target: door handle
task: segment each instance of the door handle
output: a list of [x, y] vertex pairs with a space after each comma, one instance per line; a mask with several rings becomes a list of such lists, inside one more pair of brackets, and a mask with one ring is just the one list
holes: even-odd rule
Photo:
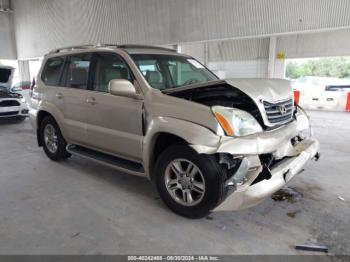
[[62, 93], [57, 93], [56, 96], [57, 99], [62, 99], [63, 97]]
[[92, 97], [91, 98], [87, 98], [86, 101], [88, 103], [92, 105], [96, 104], [96, 99]]

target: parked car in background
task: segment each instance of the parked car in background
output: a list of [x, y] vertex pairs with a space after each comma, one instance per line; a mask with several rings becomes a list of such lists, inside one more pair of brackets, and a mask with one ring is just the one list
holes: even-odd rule
[[339, 84], [335, 83], [334, 85], [333, 83], [326, 86], [326, 91], [335, 91], [346, 92], [350, 92], [350, 83], [344, 84], [346, 83], [342, 84]]
[[175, 212], [186, 217], [197, 218], [205, 216], [212, 211], [238, 210], [256, 205], [281, 188], [295, 176], [301, 172], [308, 161], [318, 156], [319, 142], [311, 136], [309, 119], [305, 112], [294, 104], [292, 88], [289, 81], [264, 79], [240, 79], [220, 80], [208, 69], [192, 57], [172, 50], [156, 47], [128, 45], [121, 46], [107, 45], [89, 45], [54, 50], [45, 56], [32, 93], [30, 116], [31, 122], [37, 134], [38, 143], [50, 159], [60, 162], [74, 154], [135, 175], [145, 176], [154, 182], [163, 201]]
[[30, 102], [30, 98], [31, 90], [32, 85], [30, 81], [19, 81], [21, 82], [16, 82], [12, 85], [11, 92], [18, 93], [22, 95], [25, 99], [28, 104]]
[[29, 91], [31, 87], [31, 82], [29, 81], [19, 81], [21, 82], [17, 82], [12, 85], [11, 90], [13, 92], [21, 92], [27, 90]]
[[343, 79], [327, 77], [305, 76], [293, 81], [292, 84], [293, 89], [300, 92], [301, 101], [300, 102], [305, 109], [320, 110], [343, 111], [345, 110], [347, 98], [350, 91], [350, 79]]
[[15, 68], [8, 66], [0, 66], [0, 91], [10, 91], [10, 89], [11, 89], [14, 76]]
[[20, 94], [7, 91], [0, 91], [0, 120], [8, 119], [12, 119], [23, 120], [27, 117], [28, 117], [28, 109], [26, 101], [22, 95]]
[[23, 96], [23, 95], [16, 92], [15, 93], [16, 89], [13, 89], [12, 84], [13, 77], [15, 69], [11, 67], [5, 66], [0, 66], [0, 120], [9, 119], [13, 119], [24, 120], [28, 115], [28, 109], [26, 101]]
[[313, 93], [311, 92], [328, 91], [345, 91], [349, 89], [350, 85], [350, 79], [345, 79], [326, 77], [309, 76], [305, 76], [298, 79], [294, 80], [292, 86], [294, 90], [299, 91], [303, 91]]

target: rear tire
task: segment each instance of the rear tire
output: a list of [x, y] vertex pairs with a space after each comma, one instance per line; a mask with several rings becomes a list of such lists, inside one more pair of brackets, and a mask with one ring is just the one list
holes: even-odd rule
[[72, 155], [66, 151], [67, 144], [61, 133], [61, 132], [54, 118], [50, 116], [46, 116], [41, 123], [39, 132], [40, 136], [41, 144], [43, 147], [45, 153], [51, 160], [56, 161], [61, 161], [68, 158]]
[[226, 171], [218, 162], [214, 156], [200, 155], [191, 148], [184, 145], [173, 145], [163, 151], [157, 160], [155, 168], [156, 176], [156, 185], [161, 198], [164, 202], [171, 210], [180, 215], [189, 218], [202, 218], [206, 216], [223, 200], [227, 193], [227, 190], [224, 185], [227, 176]]

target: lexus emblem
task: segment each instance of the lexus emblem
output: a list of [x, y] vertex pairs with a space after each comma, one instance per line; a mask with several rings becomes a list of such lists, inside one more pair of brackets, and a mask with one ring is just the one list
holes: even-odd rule
[[282, 105], [281, 106], [277, 106], [277, 109], [280, 113], [282, 115], [286, 114], [287, 112], [286, 106]]

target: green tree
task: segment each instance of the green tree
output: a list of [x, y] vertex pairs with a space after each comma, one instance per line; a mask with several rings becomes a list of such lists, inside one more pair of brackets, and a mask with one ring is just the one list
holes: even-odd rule
[[287, 64], [286, 72], [286, 76], [289, 78], [296, 79], [303, 76], [316, 76], [329, 77], [346, 78], [350, 78], [350, 58], [326, 58], [315, 60], [313, 59], [303, 63], [291, 62]]
[[302, 74], [300, 68], [297, 63], [293, 62], [292, 62], [288, 64], [286, 70], [286, 76], [289, 78], [296, 79], [302, 76]]

